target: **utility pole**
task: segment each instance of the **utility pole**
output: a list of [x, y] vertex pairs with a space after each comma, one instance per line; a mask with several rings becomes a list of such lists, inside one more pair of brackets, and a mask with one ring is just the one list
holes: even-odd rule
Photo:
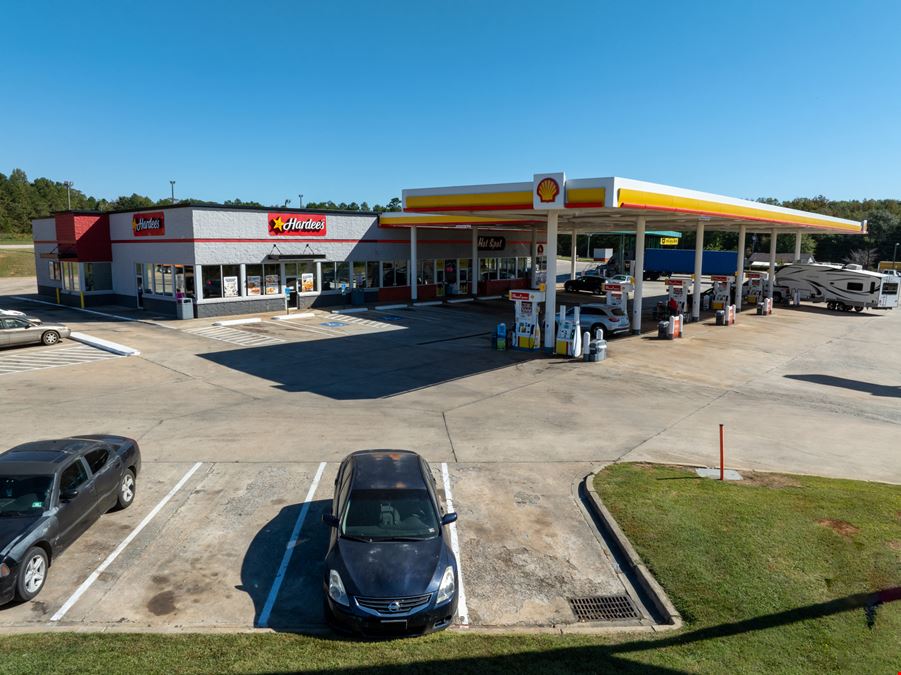
[[298, 194], [299, 200], [299, 208], [303, 208], [303, 194]]
[[66, 186], [67, 192], [67, 209], [71, 211], [71, 192], [70, 194], [71, 187], [75, 184], [71, 181], [65, 181], [62, 183]]
[[895, 243], [893, 251], [892, 266], [893, 271], [895, 268], [897, 253], [899, 243]]
[[171, 194], [171, 200], [173, 204], [175, 203], [174, 190], [175, 180], [170, 180]]

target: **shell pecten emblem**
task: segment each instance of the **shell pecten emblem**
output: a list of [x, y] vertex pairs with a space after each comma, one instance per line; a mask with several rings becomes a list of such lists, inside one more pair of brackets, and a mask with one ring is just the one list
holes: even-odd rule
[[560, 188], [558, 183], [554, 178], [546, 177], [538, 183], [536, 190], [539, 200], [543, 203], [553, 203], [556, 199], [560, 192]]

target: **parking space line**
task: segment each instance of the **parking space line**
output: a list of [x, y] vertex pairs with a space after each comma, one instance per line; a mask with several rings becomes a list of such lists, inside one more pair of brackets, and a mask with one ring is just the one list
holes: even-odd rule
[[76, 590], [66, 601], [63, 605], [50, 619], [51, 623], [59, 622], [71, 608], [97, 579], [152, 520], [171, 499], [187, 482], [203, 463], [197, 461], [169, 492], [114, 550]]
[[70, 346], [46, 351], [30, 350], [26, 352], [14, 353], [0, 353], [0, 375], [15, 373], [94, 362], [114, 358], [122, 358], [118, 355], [85, 345]]
[[264, 335], [260, 335], [246, 331], [227, 327], [211, 326], [206, 327], [185, 329], [186, 334], [187, 333], [243, 346], [269, 346], [284, 343], [283, 339]]
[[[462, 564], [458, 536], [455, 522], [449, 525], [451, 540], [451, 546], [457, 561], [459, 586], [458, 595], [458, 607], [457, 612], [460, 618], [461, 623], [464, 627], [469, 625], [469, 618], [464, 587], [464, 582]], [[453, 512], [453, 501], [448, 470], [447, 463], [442, 463], [441, 468], [447, 508], [448, 513]]]
[[302, 527], [309, 509], [310, 504], [320, 481], [327, 463], [321, 462], [310, 487], [286, 547], [281, 563], [258, 621], [258, 627], [266, 628], [275, 602], [282, 584]]
[[[335, 337], [345, 337], [347, 334], [334, 329], [318, 326], [308, 325], [301, 325], [282, 323], [280, 327], [318, 336]], [[343, 316], [341, 320], [343, 321]]]

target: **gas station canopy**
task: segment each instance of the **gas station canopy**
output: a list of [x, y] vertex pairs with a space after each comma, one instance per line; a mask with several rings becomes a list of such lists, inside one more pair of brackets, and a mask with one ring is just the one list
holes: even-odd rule
[[701, 222], [708, 231], [736, 231], [743, 225], [748, 231], [862, 234], [866, 232], [866, 221], [858, 222], [741, 199], [619, 177], [579, 179], [566, 179], [565, 174], [537, 174], [532, 181], [524, 182], [411, 189], [403, 190], [403, 213], [383, 214], [382, 223], [388, 226], [456, 227], [475, 225], [491, 229], [544, 225], [550, 212], [558, 213], [559, 225], [566, 230], [605, 232], [635, 231], [630, 226], [643, 217], [647, 230], [694, 231]]

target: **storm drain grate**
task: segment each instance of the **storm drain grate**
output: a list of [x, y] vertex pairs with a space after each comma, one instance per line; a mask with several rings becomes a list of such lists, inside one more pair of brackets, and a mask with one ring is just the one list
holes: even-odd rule
[[590, 621], [613, 621], [618, 620], [641, 619], [640, 615], [629, 596], [625, 595], [615, 595], [613, 596], [592, 596], [576, 598], [568, 598], [572, 610], [579, 622]]

